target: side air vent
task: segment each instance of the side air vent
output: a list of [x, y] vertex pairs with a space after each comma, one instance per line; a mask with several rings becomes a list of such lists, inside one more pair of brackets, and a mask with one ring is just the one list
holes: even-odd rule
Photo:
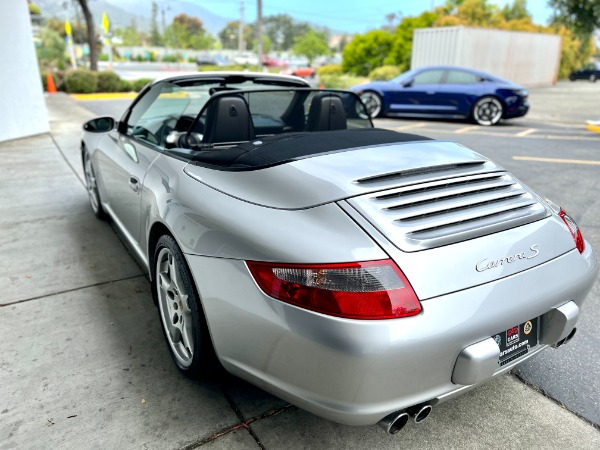
[[506, 172], [488, 172], [437, 180], [395, 188], [350, 199], [349, 203], [369, 220], [384, 234], [403, 251], [416, 251], [454, 243], [501, 231], [542, 219], [549, 214], [544, 205], [512, 175]]

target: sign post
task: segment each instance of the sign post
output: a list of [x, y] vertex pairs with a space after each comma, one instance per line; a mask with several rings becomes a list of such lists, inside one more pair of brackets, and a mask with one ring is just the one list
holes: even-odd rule
[[105, 42], [109, 48], [109, 59], [108, 70], [112, 72], [113, 58], [112, 39], [112, 35], [110, 31], [110, 22], [108, 16], [105, 11], [102, 16], [102, 26], [104, 31], [105, 37]]
[[65, 20], [65, 31], [67, 39], [67, 44], [69, 48], [69, 51], [71, 62], [73, 69], [77, 69], [77, 64], [75, 51], [74, 44], [72, 36], [72, 28], [69, 20]]

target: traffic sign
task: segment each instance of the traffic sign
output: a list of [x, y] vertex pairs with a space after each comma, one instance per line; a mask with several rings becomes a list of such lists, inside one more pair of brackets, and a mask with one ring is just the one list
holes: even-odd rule
[[109, 33], [110, 25], [109, 19], [106, 12], [104, 12], [102, 16], [102, 24], [105, 35]]

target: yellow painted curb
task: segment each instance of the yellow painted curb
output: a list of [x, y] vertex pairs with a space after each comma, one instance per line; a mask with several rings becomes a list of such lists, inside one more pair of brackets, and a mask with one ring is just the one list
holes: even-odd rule
[[76, 100], [80, 101], [93, 100], [103, 100], [126, 99], [132, 99], [136, 97], [137, 93], [132, 92], [130, 93], [105, 93], [83, 94], [70, 94], [70, 96]]
[[595, 122], [597, 123], [588, 123], [586, 126], [588, 130], [593, 132], [600, 133], [600, 122]]

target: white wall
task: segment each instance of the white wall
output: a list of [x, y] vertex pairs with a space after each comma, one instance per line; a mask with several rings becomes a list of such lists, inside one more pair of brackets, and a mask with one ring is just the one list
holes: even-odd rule
[[530, 86], [555, 83], [559, 69], [561, 46], [561, 37], [557, 35], [462, 27], [442, 27], [436, 28], [418, 29], [414, 31], [411, 69], [429, 65], [451, 65], [471, 68], [488, 72], [514, 82]]
[[48, 132], [49, 128], [48, 117], [33, 40], [27, 0], [1, 0], [0, 5], [0, 142], [7, 140]]

